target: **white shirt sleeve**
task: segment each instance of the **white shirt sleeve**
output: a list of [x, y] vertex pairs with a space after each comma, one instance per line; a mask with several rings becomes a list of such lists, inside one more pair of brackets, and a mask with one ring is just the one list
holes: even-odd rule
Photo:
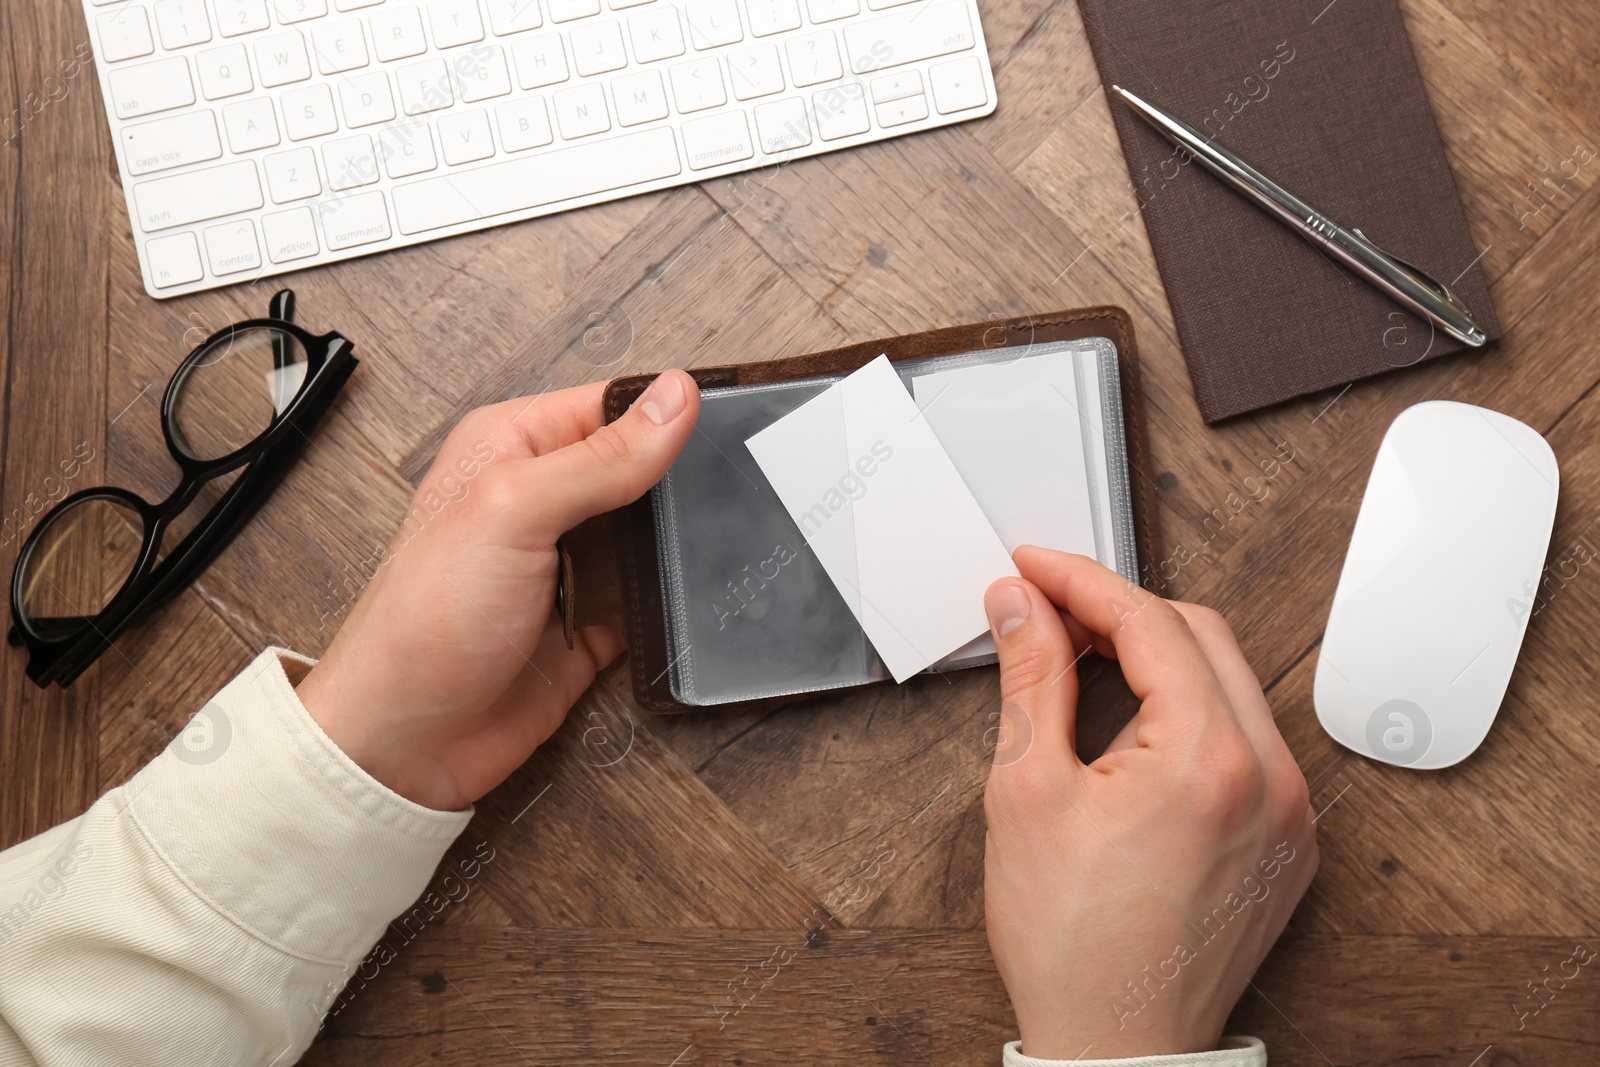
[[1206, 1052], [1109, 1059], [1042, 1060], [1022, 1054], [1019, 1040], [1004, 1045], [1003, 1067], [1267, 1067], [1267, 1056], [1264, 1044], [1255, 1037], [1225, 1037], [1219, 1049]]
[[414, 903], [473, 811], [441, 812], [415, 805], [372, 779], [331, 742], [301, 706], [284, 668], [300, 671], [309, 661], [273, 648], [264, 653], [198, 713], [174, 743], [126, 784], [102, 796], [85, 814], [0, 854], [0, 1064], [291, 1064], [311, 1043], [327, 1008], [392, 919]]
[[[300, 672], [310, 661], [270, 648], [207, 704], [167, 749], [128, 782], [100, 798], [85, 814], [0, 854], [0, 1065], [128, 1064], [167, 1067], [172, 1064], [287, 1065], [301, 1058], [334, 999], [392, 919], [419, 898], [447, 848], [467, 825], [473, 811], [439, 812], [409, 802], [371, 778], [330, 741], [300, 704], [284, 666]], [[1229, 1038], [1222, 1050], [1186, 1055], [1072, 1062], [1100, 1067], [1266, 1067], [1261, 1041]], [[1015, 1041], [1004, 1047], [1004, 1067], [1070, 1067], [1024, 1055]]]

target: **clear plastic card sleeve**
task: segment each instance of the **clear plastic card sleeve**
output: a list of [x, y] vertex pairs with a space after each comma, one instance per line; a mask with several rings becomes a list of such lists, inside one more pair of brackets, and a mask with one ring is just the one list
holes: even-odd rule
[[[890, 677], [856, 619], [755, 462], [744, 442], [839, 380], [834, 376], [704, 390], [698, 429], [653, 496], [672, 695], [686, 705], [707, 706], [854, 686]], [[1106, 337], [1072, 340], [897, 362], [894, 368], [933, 426], [1002, 539], [1037, 543], [1038, 506], [1018, 502], [1035, 488], [1035, 502], [1072, 512], [1081, 543], [1058, 545], [1092, 555], [1135, 582], [1138, 569], [1116, 349]], [[994, 661], [993, 647], [984, 636], [932, 667], [949, 670]], [[999, 466], [1007, 452], [984, 442], [982, 420], [1003, 418], [1017, 464]], [[850, 467], [840, 442], [839, 468], [848, 481]], [[994, 372], [961, 373], [986, 366]]]

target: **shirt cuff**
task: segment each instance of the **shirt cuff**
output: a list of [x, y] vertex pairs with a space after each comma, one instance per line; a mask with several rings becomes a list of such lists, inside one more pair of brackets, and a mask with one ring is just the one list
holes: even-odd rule
[[371, 777], [331, 741], [303, 707], [285, 671], [284, 660], [299, 669], [313, 662], [279, 648], [265, 651], [197, 713], [166, 750], [122, 788], [129, 816], [180, 879], [213, 907], [270, 945], [304, 958], [340, 965], [365, 954], [393, 917], [417, 900], [447, 849], [472, 818], [473, 810], [443, 813], [406, 800]]
[[1028, 1056], [1021, 1051], [1021, 1041], [1011, 1041], [1004, 1046], [1003, 1067], [1067, 1067], [1089, 1065], [1096, 1067], [1266, 1067], [1268, 1061], [1264, 1044], [1255, 1037], [1225, 1037], [1218, 1049], [1204, 1052], [1109, 1059], [1046, 1060]]

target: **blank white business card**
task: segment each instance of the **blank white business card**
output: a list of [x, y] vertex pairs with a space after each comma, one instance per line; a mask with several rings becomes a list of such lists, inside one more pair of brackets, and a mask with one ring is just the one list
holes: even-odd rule
[[[1091, 501], [1074, 353], [1055, 356], [1024, 356], [1009, 362], [974, 364], [929, 372], [911, 379], [914, 400], [1009, 553], [1026, 544], [1096, 557], [1096, 509]], [[986, 633], [952, 657], [953, 664], [995, 655], [993, 637]]]
[[1063, 358], [1022, 358], [1006, 363], [976, 364], [923, 374], [912, 379], [914, 400], [1008, 551], [1027, 544], [1095, 557], [1095, 512], [1090, 500], [1074, 362], [1070, 353]]
[[1004, 545], [886, 357], [881, 356], [746, 441], [750, 451], [896, 681], [904, 681], [987, 630], [982, 594], [995, 579], [1018, 574]]

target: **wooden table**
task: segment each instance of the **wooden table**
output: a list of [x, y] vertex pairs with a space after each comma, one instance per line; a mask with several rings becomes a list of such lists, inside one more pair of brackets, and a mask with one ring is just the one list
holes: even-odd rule
[[[1165, 547], [1192, 557], [1172, 581], [1179, 596], [1219, 607], [1233, 623], [1321, 810], [1322, 872], [1238, 1009], [1232, 1029], [1263, 1036], [1276, 1064], [1589, 1064], [1600, 1052], [1600, 973], [1549, 982], [1581, 943], [1598, 948], [1600, 832], [1594, 653], [1600, 582], [1593, 563], [1549, 580], [1498, 723], [1480, 753], [1456, 769], [1426, 774], [1380, 767], [1336, 747], [1315, 724], [1310, 691], [1319, 640], [1370, 463], [1384, 427], [1404, 406], [1434, 397], [1490, 404], [1546, 432], [1564, 468], [1564, 493], [1551, 560], [1600, 553], [1600, 258], [1600, 12], [1590, 0], [1405, 0], [1406, 17], [1507, 336], [1490, 352], [1432, 363], [1208, 429], [1200, 422], [1143, 226], [1117, 224], [1136, 207], [1076, 7], [1070, 0], [988, 0], [983, 17], [1003, 103], [990, 120], [295, 275], [302, 321], [354, 338], [363, 364], [305, 459], [236, 543], [183, 598], [127, 636], [68, 692], [33, 688], [14, 649], [1, 656], [0, 830], [7, 845], [73, 816], [156, 754], [193, 711], [268, 642], [319, 653], [346, 612], [363, 565], [391, 535], [443, 429], [479, 402], [631, 372], [786, 355], [932, 326], [1098, 303], [1123, 304], [1137, 320]], [[485, 802], [452, 856], [490, 856], [460, 901], [392, 931], [393, 958], [358, 977], [308, 1060], [320, 1064], [993, 1064], [1015, 1025], [983, 936], [984, 752], [997, 678], [989, 668], [758, 714], [653, 718], [633, 708], [621, 668], [606, 674], [556, 738]], [[172, 486], [156, 402], [185, 347], [222, 324], [262, 313], [274, 281], [160, 303], [143, 293], [105, 121], [92, 76], [68, 81], [0, 154], [5, 394], [3, 512], [62, 491], [57, 465], [85, 446], [94, 456], [67, 490], [107, 481], [155, 496]], [[9, 115], [86, 39], [77, 4], [4, 4], [5, 61], [0, 100]], [[1133, 711], [1132, 696], [1102, 663], [1084, 692], [1082, 746], [1091, 755]], [[1, 561], [8, 576], [18, 541], [9, 525]], [[1274, 478], [1259, 464], [1291, 454]]]

